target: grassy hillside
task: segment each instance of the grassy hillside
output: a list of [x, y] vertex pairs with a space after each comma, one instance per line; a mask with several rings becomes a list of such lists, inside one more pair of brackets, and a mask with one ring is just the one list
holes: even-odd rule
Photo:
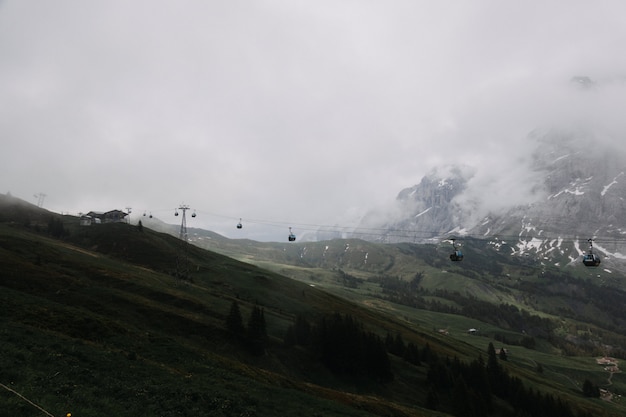
[[[0, 203], [0, 360], [0, 409], [9, 410], [11, 416], [62, 415], [69, 411], [75, 416], [145, 415], [166, 416], [262, 416], [291, 415], [348, 416], [440, 416], [461, 413], [452, 402], [467, 395], [458, 379], [449, 389], [435, 384], [436, 367], [453, 372], [454, 357], [467, 364], [481, 357], [486, 360], [488, 343], [502, 344], [492, 336], [522, 337], [520, 332], [459, 315], [410, 307], [382, 296], [380, 285], [356, 267], [342, 272], [344, 280], [337, 280], [337, 270], [272, 262], [272, 267], [295, 276], [298, 280], [189, 245], [170, 236], [124, 224], [107, 224], [79, 228], [76, 218], [59, 216], [5, 198]], [[509, 358], [497, 365], [530, 387], [572, 405], [574, 415], [624, 415], [623, 404], [582, 397], [581, 382], [588, 378], [598, 385], [608, 378], [591, 357], [558, 356], [547, 343], [532, 349], [507, 344]], [[285, 338], [299, 316], [313, 324], [335, 313], [355, 318], [368, 333], [395, 340], [395, 347], [386, 340], [393, 380], [384, 381], [358, 374], [333, 372], [309, 345], [285, 343]], [[234, 301], [238, 302], [245, 325], [256, 307], [263, 309], [268, 339], [262, 354], [254, 354], [224, 324]], [[491, 415], [512, 415], [513, 404], [494, 396]], [[417, 346], [420, 354], [416, 362], [397, 352], [397, 340], [402, 348]], [[615, 374], [611, 382], [623, 390], [623, 375]], [[472, 326], [481, 330], [480, 334], [470, 335], [465, 331]], [[444, 301], [442, 294], [427, 295]], [[177, 272], [189, 271], [183, 280]], [[64, 225], [59, 233], [56, 221]], [[447, 335], [437, 331], [445, 327]]]
[[[487, 311], [484, 304], [499, 306], [504, 304], [533, 315], [553, 320], [560, 331], [536, 332], [538, 336], [566, 339], [573, 349], [578, 347], [591, 353], [594, 343], [597, 350], [622, 356], [626, 356], [626, 311], [623, 307], [626, 296], [626, 276], [619, 271], [584, 267], [581, 263], [564, 266], [548, 265], [542, 259], [510, 257], [505, 250], [497, 251], [486, 241], [470, 239], [464, 242], [465, 261], [454, 263], [448, 260], [451, 245], [418, 245], [410, 244], [382, 245], [356, 240], [336, 240], [325, 242], [285, 244], [258, 243], [241, 245], [237, 253], [237, 241], [215, 239], [205, 240], [199, 235], [196, 244], [218, 250], [244, 261], [325, 289], [349, 299], [357, 300], [363, 296], [372, 297], [425, 309], [469, 315], [484, 320], [490, 314], [491, 322], [505, 328], [511, 328], [518, 332], [531, 330], [518, 326], [524, 323], [506, 323]], [[485, 310], [479, 315], [477, 309]], [[476, 314], [469, 314], [472, 308]]]

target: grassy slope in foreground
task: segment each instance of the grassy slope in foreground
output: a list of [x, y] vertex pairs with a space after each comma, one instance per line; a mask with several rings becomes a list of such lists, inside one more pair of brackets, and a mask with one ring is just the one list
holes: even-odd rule
[[[166, 248], [178, 243], [175, 239], [155, 234], [151, 237], [139, 236], [147, 241], [140, 245], [136, 240], [137, 229], [124, 225], [104, 225], [100, 230], [73, 231], [72, 240], [98, 242], [100, 249], [144, 264], [121, 262], [110, 256], [9, 226], [0, 224], [0, 317], [2, 337], [0, 361], [0, 382], [57, 416], [69, 411], [78, 416], [142, 415], [185, 416], [222, 415], [286, 416], [293, 415], [369, 416], [374, 415], [419, 416], [442, 415], [402, 403], [405, 399], [395, 403], [376, 395], [358, 395], [345, 392], [345, 382], [336, 379], [322, 367], [304, 365], [303, 353], [284, 351], [278, 340], [296, 313], [320, 314], [326, 311], [347, 311], [380, 323], [385, 320], [377, 314], [364, 312], [347, 302], [297, 282], [221, 256], [190, 248], [190, 258], [196, 269], [193, 283], [176, 282], [171, 276], [151, 269], [146, 248], [155, 244], [154, 251], [161, 249], [156, 267], [166, 269], [175, 259]], [[270, 336], [275, 342], [269, 354], [261, 358], [252, 357], [231, 342], [222, 327], [231, 302], [237, 295], [245, 318], [256, 301], [264, 307]], [[8, 390], [0, 390], [0, 407], [15, 416], [32, 416], [38, 410]], [[105, 227], [119, 237], [108, 243]], [[106, 234], [93, 240], [82, 234]]]
[[[1, 315], [3, 334], [1, 378], [12, 381], [11, 387], [58, 415], [68, 410], [85, 415], [285, 415], [305, 412], [312, 415], [441, 415], [414, 406], [425, 402], [425, 367], [409, 367], [392, 357], [397, 380], [384, 386], [337, 379], [300, 349], [285, 349], [279, 341], [296, 313], [315, 317], [327, 312], [349, 313], [376, 332], [402, 333], [404, 339], [422, 346], [427, 342], [441, 354], [475, 359], [489, 341], [478, 347], [434, 334], [430, 325], [427, 330], [330, 295], [320, 290], [231, 259], [190, 247], [188, 254], [193, 266], [193, 283], [184, 284], [171, 278], [180, 241], [152, 232], [121, 224], [90, 228], [73, 228], [65, 241], [49, 239], [15, 227], [0, 226]], [[264, 307], [272, 344], [266, 356], [254, 358], [231, 342], [222, 324], [232, 299], [240, 300], [245, 318], [255, 303]], [[596, 402], [580, 398], [580, 393], [558, 386], [558, 396], [601, 414], [603, 408]], [[15, 415], [32, 415], [32, 407], [6, 391], [0, 399], [16, 409]], [[532, 385], [545, 391], [551, 381], [532, 375]], [[513, 372], [527, 372], [512, 365]]]

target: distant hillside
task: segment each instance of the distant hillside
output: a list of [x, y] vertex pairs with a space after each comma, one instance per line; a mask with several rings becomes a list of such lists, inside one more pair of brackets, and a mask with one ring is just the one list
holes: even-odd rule
[[[606, 385], [607, 375], [591, 357], [557, 349], [547, 338], [525, 336], [512, 317], [543, 327], [540, 316], [492, 303], [501, 322], [476, 319], [486, 304], [466, 303], [471, 297], [428, 289], [436, 282], [471, 283], [473, 290], [493, 288], [505, 304], [514, 301], [521, 290], [485, 284], [507, 274], [506, 270], [479, 271], [473, 261], [443, 272], [435, 257], [444, 249], [402, 244], [393, 249], [407, 257], [425, 256], [424, 261], [408, 275], [396, 281], [387, 272], [404, 268], [384, 247], [360, 241], [339, 242], [349, 246], [342, 259], [338, 249], [307, 249], [302, 245], [249, 248], [240, 255], [283, 251], [285, 258], [304, 262], [298, 266], [283, 262], [277, 254], [267, 266], [293, 274], [295, 279], [190, 245], [171, 236], [124, 223], [78, 226], [78, 219], [49, 212], [0, 195], [0, 331], [0, 407], [14, 416], [31, 416], [39, 412], [33, 404], [53, 415], [150, 415], [173, 416], [244, 415], [248, 416], [303, 415], [372, 416], [512, 415], [553, 416], [624, 415], [622, 404], [595, 399], [596, 388]], [[448, 312], [408, 305], [410, 301], [446, 304]], [[589, 290], [563, 279], [553, 291]], [[345, 269], [314, 266], [312, 259], [322, 262], [327, 255], [329, 265], [344, 261]], [[611, 390], [624, 390], [624, 380], [616, 373]], [[586, 326], [608, 338], [617, 335], [595, 325]], [[356, 268], [366, 259], [377, 265], [373, 271]], [[564, 317], [560, 327], [574, 326], [576, 322]], [[360, 248], [369, 253], [352, 256], [350, 251]], [[517, 283], [520, 287], [538, 281], [534, 278]], [[465, 308], [464, 314], [457, 314], [453, 308]]]

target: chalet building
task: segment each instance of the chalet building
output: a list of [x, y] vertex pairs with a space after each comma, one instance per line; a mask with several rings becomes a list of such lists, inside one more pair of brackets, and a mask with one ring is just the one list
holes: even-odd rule
[[80, 221], [80, 226], [89, 226], [93, 224], [109, 223], [116, 222], [124, 222], [126, 217], [128, 214], [120, 210], [112, 210], [107, 212], [101, 212], [91, 211], [86, 214], [81, 216]]
[[607, 366], [617, 366], [617, 360], [614, 358], [604, 356], [606, 357], [598, 358], [596, 360], [597, 364]]

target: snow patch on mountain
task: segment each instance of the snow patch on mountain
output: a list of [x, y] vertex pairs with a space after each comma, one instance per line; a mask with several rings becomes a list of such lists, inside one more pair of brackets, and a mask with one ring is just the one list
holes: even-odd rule
[[604, 253], [605, 257], [609, 258], [613, 258], [622, 260], [626, 260], [626, 255], [623, 254], [618, 252], [612, 252], [609, 250], [596, 244], [594, 244], [594, 249], [595, 249], [603, 253]]
[[547, 198], [549, 199], [556, 198], [562, 194], [570, 194], [576, 196], [581, 196], [585, 194], [584, 189], [589, 187], [593, 177], [587, 177], [589, 178], [582, 179], [578, 178], [570, 183], [570, 187], [562, 190], [557, 193], [552, 195]]
[[618, 184], [618, 182], [617, 180], [619, 177], [624, 175], [624, 172], [622, 171], [615, 177], [614, 178], [612, 182], [607, 185], [604, 186], [602, 192], [601, 191], [601, 196], [603, 196], [606, 194], [610, 187], [616, 184]]
[[425, 210], [421, 212], [414, 216], [416, 217], [416, 218], [421, 216], [425, 214], [431, 210], [433, 208], [431, 207], [430, 207]]

